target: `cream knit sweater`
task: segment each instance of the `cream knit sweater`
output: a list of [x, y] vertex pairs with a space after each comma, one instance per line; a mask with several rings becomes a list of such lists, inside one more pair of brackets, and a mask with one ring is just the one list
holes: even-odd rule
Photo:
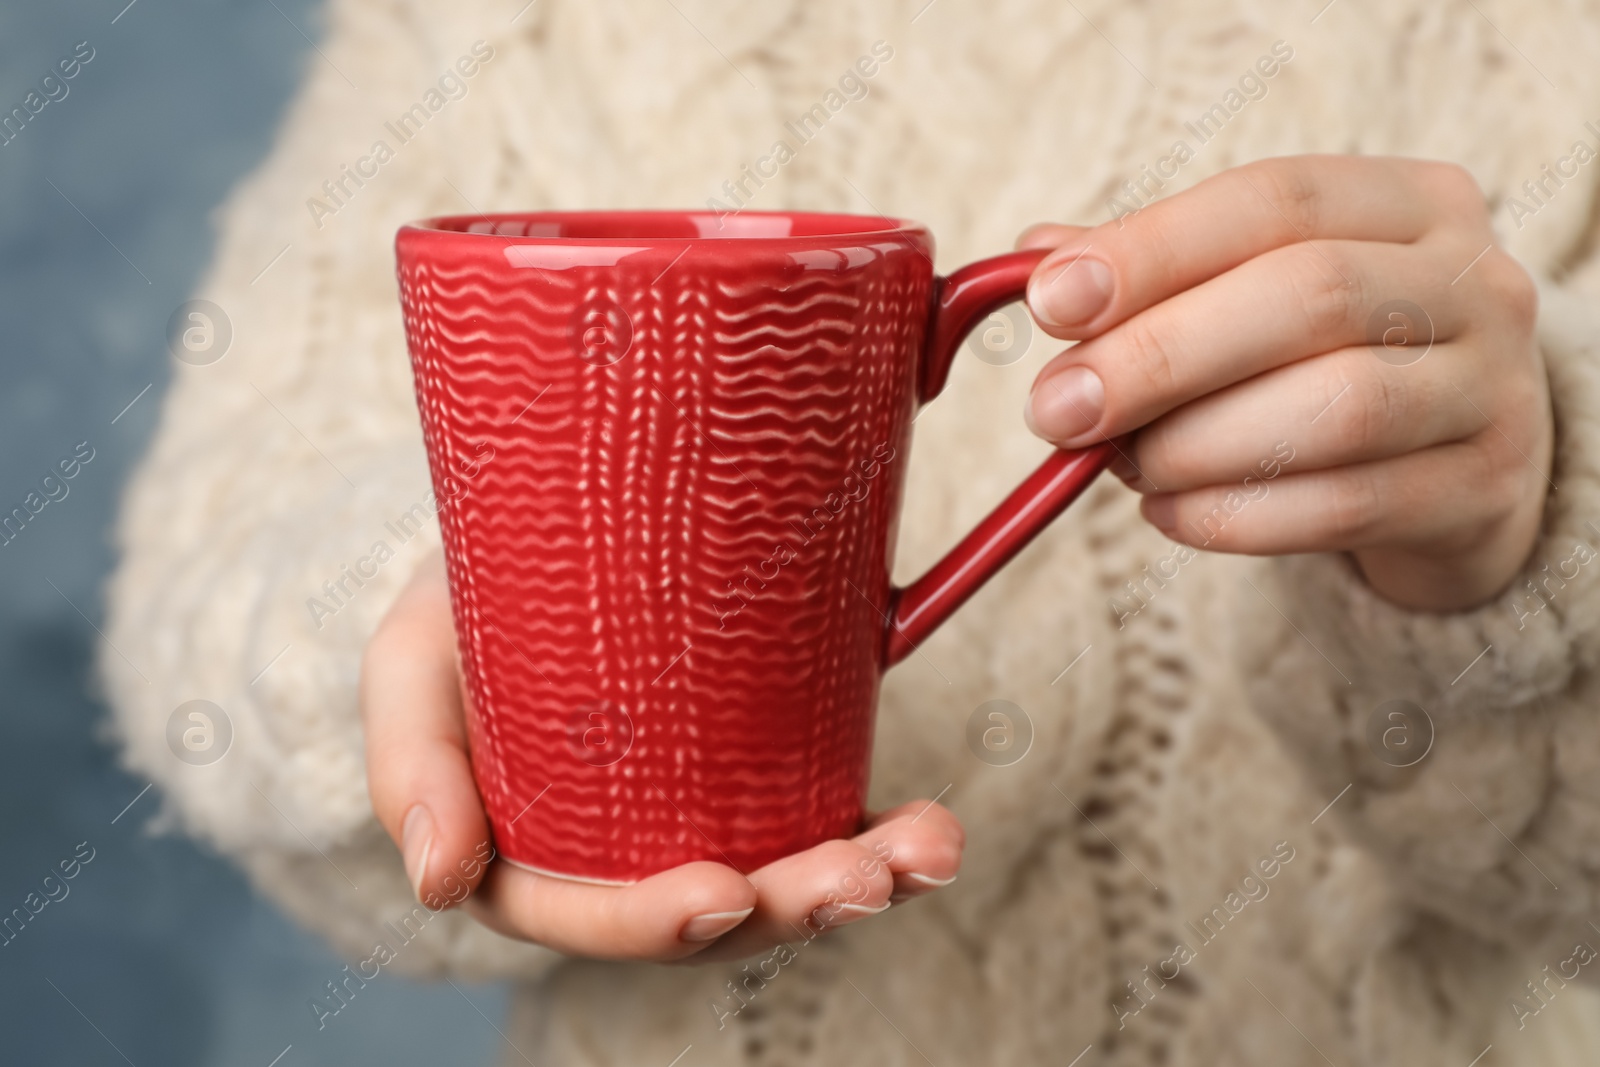
[[[128, 766], [158, 782], [172, 821], [237, 860], [263, 891], [357, 961], [388, 940], [399, 971], [524, 979], [508, 1031], [508, 1063], [660, 1065], [784, 1063], [1394, 1065], [1512, 1064], [1592, 1064], [1600, 1060], [1600, 1008], [1584, 989], [1600, 934], [1600, 523], [1600, 196], [1600, 16], [1595, 4], [1490, 2], [1193, 0], [808, 3], [331, 0], [327, 30], [270, 156], [221, 210], [219, 252], [199, 291], [231, 318], [232, 348], [211, 366], [176, 364], [160, 432], [128, 495], [107, 634], [122, 652], [102, 664]], [[1254, 157], [1310, 151], [1402, 154], [1460, 160], [1494, 199], [1503, 240], [1542, 281], [1541, 337], [1556, 395], [1558, 450], [1545, 532], [1522, 578], [1492, 604], [1448, 618], [1406, 613], [1374, 597], [1339, 557], [1170, 559], [1174, 547], [1137, 517], [1135, 497], [1108, 477], [885, 683], [872, 786], [879, 806], [939, 793], [969, 829], [965, 866], [953, 888], [797, 949], [792, 963], [668, 968], [568, 961], [445, 912], [403, 944], [388, 929], [414, 907], [396, 850], [372, 819], [354, 694], [362, 645], [437, 530], [402, 543], [385, 527], [429, 488], [396, 299], [390, 240], [400, 222], [433, 213], [544, 207], [701, 206], [742, 180], [751, 207], [895, 212], [931, 223], [944, 269], [1006, 249], [1019, 229], [1040, 218], [1091, 223]], [[1024, 360], [1002, 368], [962, 356], [948, 391], [919, 419], [898, 563], [904, 579], [930, 563], [1041, 456], [1019, 415], [1032, 375], [1058, 347], [1038, 336]], [[1032, 720], [1032, 750], [1010, 767], [980, 763], [963, 743], [968, 715], [988, 699], [1013, 700]], [[165, 738], [172, 709], [195, 697], [217, 702], [233, 724], [231, 750], [209, 767], [176, 761]], [[1389, 768], [1367, 742], [1374, 713], [1390, 699], [1413, 700], [1432, 718], [1433, 747], [1415, 767]], [[306, 603], [382, 540], [396, 555], [331, 617], [315, 621]], [[793, 120], [821, 102], [829, 120], [780, 167], [762, 161]], [[869, 80], [840, 81], [880, 41], [891, 53]]]

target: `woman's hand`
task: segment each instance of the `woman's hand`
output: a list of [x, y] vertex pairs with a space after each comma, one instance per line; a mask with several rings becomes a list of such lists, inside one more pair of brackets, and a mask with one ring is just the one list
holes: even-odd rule
[[1451, 611], [1476, 606], [1504, 588], [1527, 559], [1540, 526], [1552, 451], [1553, 421], [1543, 364], [1534, 338], [1537, 292], [1524, 270], [1495, 244], [1483, 195], [1466, 171], [1452, 165], [1399, 159], [1327, 156], [1272, 159], [1233, 169], [1095, 229], [1046, 225], [1028, 230], [1019, 245], [1054, 249], [1033, 274], [1028, 304], [1050, 335], [1082, 342], [1058, 355], [1039, 375], [1026, 410], [1030, 427], [1053, 443], [1076, 446], [1132, 433], [1114, 470], [1141, 494], [1144, 517], [1177, 542], [1224, 552], [1271, 554], [1347, 551], [1380, 595], [1415, 610]]
[[368, 786], [376, 815], [400, 848], [418, 899], [435, 908], [464, 901], [474, 917], [507, 936], [538, 942], [563, 953], [606, 959], [651, 960], [742, 958], [801, 936], [800, 931], [832, 928], [878, 913], [894, 903], [949, 883], [960, 865], [964, 834], [953, 814], [940, 806], [919, 800], [877, 815], [856, 838], [828, 842], [745, 875], [714, 862], [693, 862], [625, 887], [598, 886], [543, 876], [500, 862], [488, 862], [489, 826], [471, 774], [463, 715], [463, 695], [442, 556], [435, 552], [418, 570], [371, 640], [362, 663], [360, 701], [365, 728]]

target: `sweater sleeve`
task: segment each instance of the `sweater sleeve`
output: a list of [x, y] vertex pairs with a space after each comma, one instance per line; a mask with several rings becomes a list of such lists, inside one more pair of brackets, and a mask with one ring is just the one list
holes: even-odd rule
[[336, 452], [341, 475], [289, 426], [252, 416], [245, 396], [232, 429], [198, 427], [185, 409], [218, 397], [180, 386], [169, 401], [158, 445], [132, 487], [122, 525], [123, 560], [112, 585], [102, 675], [112, 698], [115, 725], [129, 770], [157, 785], [165, 823], [182, 828], [238, 862], [262, 891], [353, 960], [369, 958], [377, 944], [407, 940], [394, 965], [412, 973], [458, 972], [475, 977], [538, 975], [559, 958], [546, 950], [501, 938], [458, 911], [430, 913], [413, 898], [397, 849], [375, 820], [366, 791], [362, 732], [355, 694], [364, 642], [423, 554], [438, 541], [421, 442], [406, 438]]
[[[399, 313], [391, 249], [395, 227], [407, 219], [451, 209], [455, 193], [432, 176], [453, 146], [446, 128], [411, 147], [382, 183], [373, 182], [332, 216], [306, 209], [306, 191], [363, 150], [366, 117], [331, 126], [323, 120], [357, 106], [337, 71], [317, 69], [270, 160], [224, 204], [215, 262], [201, 284], [201, 319], [175, 316], [194, 344], [179, 341], [156, 437], [128, 489], [118, 529], [119, 564], [110, 585], [99, 672], [127, 769], [156, 786], [164, 824], [192, 834], [243, 866], [257, 887], [355, 961], [370, 958], [376, 945], [426, 927], [395, 954], [394, 967], [420, 974], [451, 969], [477, 977], [540, 975], [561, 958], [548, 950], [502, 938], [457, 911], [428, 913], [412, 896], [397, 849], [376, 822], [367, 794], [356, 682], [366, 639], [439, 534]], [[385, 76], [414, 96], [408, 68], [387, 74], [384, 49], [347, 47], [333, 59], [377, 93]]]
[[1600, 642], [1600, 316], [1593, 300], [1552, 287], [1542, 293], [1539, 334], [1554, 398], [1556, 434], [1554, 469], [1542, 534], [1522, 573], [1493, 601], [1472, 611], [1443, 615], [1409, 612], [1376, 596], [1342, 555], [1288, 557], [1262, 563], [1256, 590], [1240, 593], [1239, 652], [1252, 701], [1332, 804], [1328, 810], [1387, 865], [1397, 889], [1415, 903], [1523, 952], [1595, 939], [1587, 920], [1600, 897], [1600, 686], [1594, 677]]

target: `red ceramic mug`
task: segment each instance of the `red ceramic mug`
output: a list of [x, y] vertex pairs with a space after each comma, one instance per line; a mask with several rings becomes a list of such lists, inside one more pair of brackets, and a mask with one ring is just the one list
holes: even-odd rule
[[860, 827], [880, 678], [1068, 505], [1109, 460], [1110, 445], [1054, 454], [934, 568], [904, 590], [889, 581], [913, 413], [943, 389], [954, 352], [971, 326], [1021, 296], [1041, 252], [1003, 254], [940, 278], [932, 271], [933, 239], [922, 225], [888, 218], [806, 213], [584, 212], [443, 217], [404, 226], [396, 236], [403, 314], [446, 554], [456, 632], [470, 700], [468, 726], [475, 774], [501, 856], [542, 872], [599, 882], [626, 883], [689, 861], [710, 859], [747, 871]]

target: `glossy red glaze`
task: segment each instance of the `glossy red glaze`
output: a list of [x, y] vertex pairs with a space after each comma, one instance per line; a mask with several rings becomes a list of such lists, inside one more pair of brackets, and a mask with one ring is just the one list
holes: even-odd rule
[[942, 388], [955, 349], [972, 324], [1021, 295], [1039, 252], [1011, 253], [936, 280], [928, 231], [899, 219], [795, 213], [599, 212], [452, 217], [405, 226], [396, 238], [402, 303], [449, 571], [455, 622], [471, 704], [468, 723], [476, 776], [501, 856], [564, 877], [623, 883], [699, 858], [747, 871], [860, 826], [880, 677], [1051, 520], [1103, 468], [1109, 447], [1054, 455], [944, 560], [902, 593], [888, 582], [913, 411]]

